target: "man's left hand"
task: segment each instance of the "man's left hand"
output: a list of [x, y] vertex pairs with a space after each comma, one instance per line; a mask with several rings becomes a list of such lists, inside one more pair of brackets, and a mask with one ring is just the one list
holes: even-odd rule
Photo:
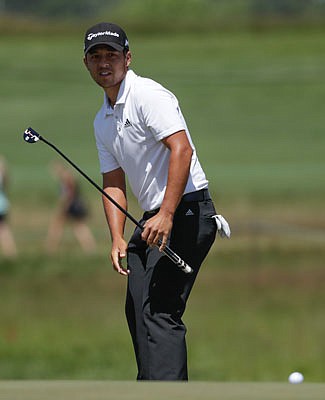
[[168, 238], [172, 228], [173, 222], [172, 216], [163, 212], [161, 209], [155, 216], [146, 221], [142, 235], [142, 239], [150, 246], [158, 245], [159, 238], [162, 242], [159, 247], [159, 251], [163, 251], [166, 246]]

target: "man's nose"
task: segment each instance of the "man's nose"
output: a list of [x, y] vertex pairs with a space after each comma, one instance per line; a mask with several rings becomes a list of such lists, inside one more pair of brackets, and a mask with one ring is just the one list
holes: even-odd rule
[[103, 56], [100, 60], [100, 66], [103, 67], [108, 68], [110, 65], [109, 60], [108, 60], [104, 57]]

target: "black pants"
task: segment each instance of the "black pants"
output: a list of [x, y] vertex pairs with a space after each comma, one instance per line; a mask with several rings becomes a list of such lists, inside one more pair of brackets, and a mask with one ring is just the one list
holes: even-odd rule
[[[126, 303], [126, 313], [129, 329], [131, 334], [138, 367], [138, 380], [188, 380], [187, 366], [186, 328], [182, 320], [188, 298], [202, 263], [215, 239], [216, 233], [216, 224], [212, 216], [216, 214], [212, 199], [200, 201], [182, 201], [176, 210], [169, 246], [194, 269], [194, 274], [185, 274], [162, 253], [156, 247], [150, 248], [141, 238], [141, 230], [136, 228], [130, 240], [128, 248], [128, 267], [131, 272], [128, 278], [128, 283]], [[145, 213], [141, 223], [153, 215]]]

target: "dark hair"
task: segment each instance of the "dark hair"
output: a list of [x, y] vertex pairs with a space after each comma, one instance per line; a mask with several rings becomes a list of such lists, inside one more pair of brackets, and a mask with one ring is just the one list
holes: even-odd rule
[[[109, 47], [112, 51], [117, 52], [119, 51], [117, 50], [112, 47], [108, 45], [102, 44], [98, 44], [98, 45], [91, 48], [88, 52], [90, 54], [94, 53], [96, 50], [96, 48], [101, 47]], [[123, 48], [123, 53], [125, 57], [129, 50], [129, 48], [125, 48], [124, 50]]]

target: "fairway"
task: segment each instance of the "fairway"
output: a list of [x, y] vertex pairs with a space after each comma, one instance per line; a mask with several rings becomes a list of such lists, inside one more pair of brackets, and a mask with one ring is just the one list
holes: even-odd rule
[[83, 381], [29, 381], [23, 382], [8, 381], [0, 383], [0, 400], [70, 400], [74, 399], [83, 400], [153, 400], [186, 400], [207, 400], [211, 399], [226, 400], [323, 400], [325, 396], [325, 384], [310, 384], [292, 385], [284, 383], [216, 383], [207, 382], [185, 383], [163, 383], [113, 382], [95, 381], [91, 382]]

